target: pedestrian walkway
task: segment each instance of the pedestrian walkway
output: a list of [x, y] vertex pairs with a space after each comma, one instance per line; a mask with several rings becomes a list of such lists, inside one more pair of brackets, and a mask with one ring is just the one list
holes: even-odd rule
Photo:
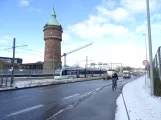
[[[128, 120], [128, 115], [130, 120], [161, 120], [161, 98], [157, 97], [151, 96], [150, 91], [150, 80], [148, 79], [145, 85], [145, 76], [139, 78], [138, 79], [131, 82], [125, 85], [122, 92], [123, 94], [120, 95], [117, 100], [117, 110], [115, 118], [115, 120]], [[125, 101], [125, 105], [123, 99], [123, 97]], [[126, 109], [127, 107], [127, 111], [126, 113]]]

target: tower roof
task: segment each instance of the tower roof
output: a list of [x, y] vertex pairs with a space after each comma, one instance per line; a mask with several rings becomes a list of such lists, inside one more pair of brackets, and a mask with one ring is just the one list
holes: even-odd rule
[[56, 18], [56, 14], [54, 8], [54, 6], [49, 20], [47, 24], [49, 25], [53, 25], [60, 26], [60, 25], [57, 20]]

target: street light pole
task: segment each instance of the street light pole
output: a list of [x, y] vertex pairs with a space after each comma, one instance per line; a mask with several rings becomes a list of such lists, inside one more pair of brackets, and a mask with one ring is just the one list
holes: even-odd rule
[[[145, 43], [146, 55], [146, 61], [147, 59], [147, 49], [146, 38], [146, 34], [142, 34], [145, 36]], [[146, 85], [146, 80], [147, 70], [147, 66], [145, 66], [145, 83]]]
[[145, 36], [145, 43], [146, 55], [146, 61], [147, 59], [147, 47], [146, 38], [146, 34], [142, 34]]
[[149, 49], [149, 54], [150, 68], [150, 75], [151, 89], [151, 95], [154, 95], [154, 82], [153, 73], [153, 69], [152, 58], [153, 60], [152, 51], [152, 46], [151, 35], [151, 31], [150, 18], [149, 2], [149, 0], [146, 0], [147, 8], [147, 19], [148, 31], [148, 35]]

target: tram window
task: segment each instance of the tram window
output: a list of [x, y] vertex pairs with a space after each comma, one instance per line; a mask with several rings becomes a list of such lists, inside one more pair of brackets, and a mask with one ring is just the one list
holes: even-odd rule
[[68, 70], [67, 73], [67, 75], [76, 75], [76, 71], [72, 70]]

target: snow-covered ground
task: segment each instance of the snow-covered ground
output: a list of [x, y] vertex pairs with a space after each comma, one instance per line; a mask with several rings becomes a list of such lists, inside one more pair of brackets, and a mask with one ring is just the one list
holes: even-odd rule
[[125, 108], [123, 98], [121, 93], [117, 100], [117, 105], [118, 107], [116, 111], [115, 120], [128, 120], [127, 114]]
[[[161, 98], [159, 97], [155, 97], [150, 95], [150, 80], [148, 79], [145, 85], [145, 76], [141, 77], [136, 80], [129, 83], [125, 85], [122, 92], [123, 92], [124, 97], [128, 112], [130, 119], [131, 120], [161, 120]], [[126, 120], [125, 117], [127, 115], [123, 109], [125, 109], [125, 106], [122, 104], [124, 104], [122, 100], [124, 99], [120, 97], [122, 96], [120, 95], [117, 100], [117, 104], [118, 106], [116, 114], [115, 120]]]

